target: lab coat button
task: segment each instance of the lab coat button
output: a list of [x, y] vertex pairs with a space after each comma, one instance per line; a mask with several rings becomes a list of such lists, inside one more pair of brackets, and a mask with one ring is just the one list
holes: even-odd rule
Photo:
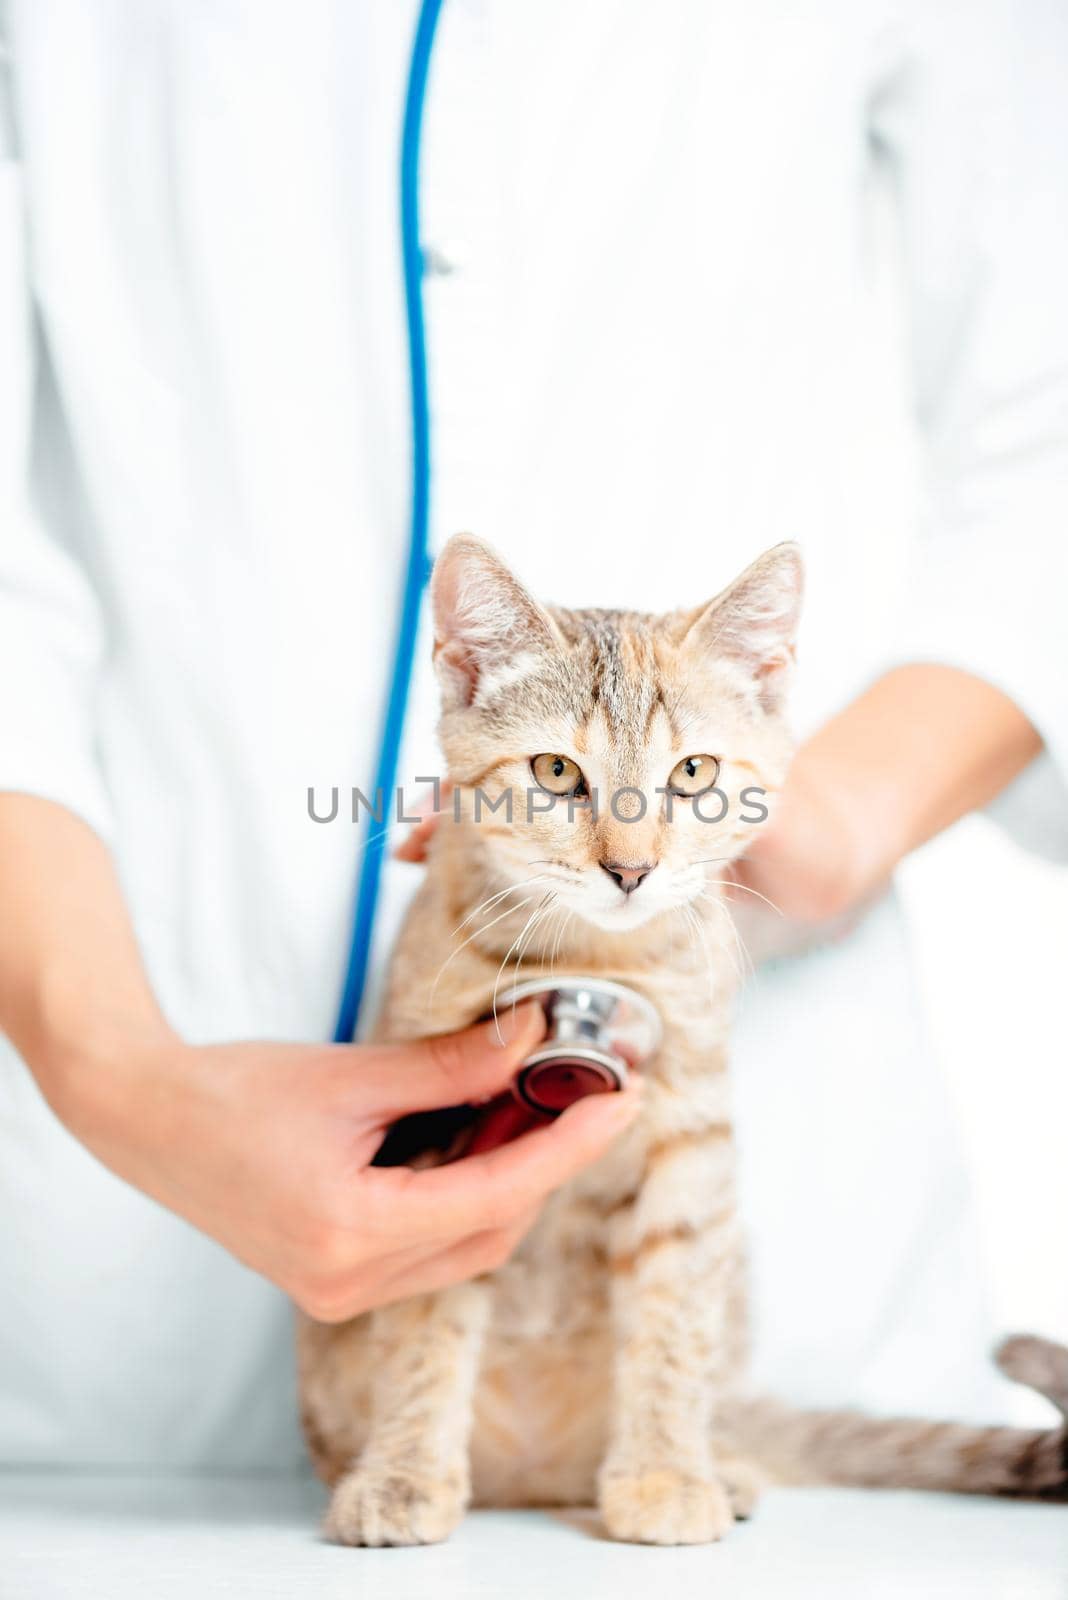
[[463, 249], [453, 241], [441, 244], [430, 243], [423, 246], [422, 255], [424, 275], [428, 277], [449, 277], [462, 269]]

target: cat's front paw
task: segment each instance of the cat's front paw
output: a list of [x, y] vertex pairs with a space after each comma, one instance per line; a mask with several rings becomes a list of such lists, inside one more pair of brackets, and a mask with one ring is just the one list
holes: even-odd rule
[[356, 1467], [340, 1480], [333, 1493], [323, 1529], [327, 1537], [341, 1544], [356, 1546], [406, 1546], [436, 1543], [446, 1539], [462, 1518], [466, 1502], [466, 1486], [464, 1473], [417, 1474], [391, 1468]]
[[600, 1510], [609, 1535], [620, 1541], [664, 1545], [697, 1544], [717, 1541], [728, 1531], [734, 1520], [730, 1498], [724, 1485], [714, 1477], [704, 1478], [688, 1476], [668, 1468], [631, 1474], [611, 1472], [602, 1477], [600, 1488]]

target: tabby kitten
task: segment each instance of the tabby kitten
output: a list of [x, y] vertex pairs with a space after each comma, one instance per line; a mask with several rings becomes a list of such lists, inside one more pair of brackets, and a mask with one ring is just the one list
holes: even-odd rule
[[[485, 544], [458, 536], [441, 553], [432, 579], [444, 754], [460, 795], [460, 821], [437, 828], [424, 883], [401, 935], [376, 1036], [393, 1041], [456, 1029], [486, 1013], [516, 975], [598, 974], [630, 985], [653, 1000], [665, 1025], [661, 1049], [645, 1067], [641, 1114], [605, 1157], [553, 1197], [509, 1263], [488, 1277], [326, 1327], [302, 1320], [300, 1354], [305, 1431], [317, 1468], [334, 1489], [327, 1531], [344, 1544], [405, 1545], [445, 1539], [468, 1505], [599, 1504], [607, 1532], [619, 1539], [669, 1545], [716, 1540], [751, 1509], [762, 1481], [829, 1481], [1015, 1493], [1052, 1491], [1065, 1485], [1065, 1434], [804, 1415], [744, 1395], [745, 1307], [726, 1056], [737, 964], [722, 886], [725, 867], [753, 838], [753, 789], [776, 795], [791, 755], [783, 704], [793, 657], [802, 578], [798, 549], [786, 543], [764, 554], [709, 605], [664, 616], [542, 608]], [[1068, 1397], [1068, 1354], [1035, 1341], [1014, 1341], [1005, 1365], [1063, 1405]], [[510, 824], [501, 796], [513, 792]]]

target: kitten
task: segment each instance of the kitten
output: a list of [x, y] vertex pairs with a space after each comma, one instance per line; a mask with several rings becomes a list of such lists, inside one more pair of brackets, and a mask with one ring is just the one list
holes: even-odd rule
[[[490, 1010], [496, 985], [555, 971], [609, 976], [648, 995], [664, 1020], [663, 1046], [647, 1065], [640, 1117], [596, 1165], [553, 1196], [511, 1260], [490, 1276], [329, 1327], [301, 1321], [300, 1353], [305, 1430], [317, 1468], [334, 1487], [327, 1531], [344, 1544], [415, 1544], [446, 1538], [468, 1505], [598, 1504], [610, 1535], [661, 1545], [715, 1540], [751, 1509], [762, 1481], [825, 1481], [1012, 1493], [1048, 1493], [1065, 1488], [1065, 1434], [803, 1414], [744, 1395], [745, 1301], [726, 1060], [736, 964], [722, 884], [726, 863], [742, 854], [754, 831], [743, 790], [779, 791], [792, 749], [783, 713], [800, 604], [801, 560], [792, 544], [771, 549], [707, 606], [664, 616], [542, 608], [482, 542], [458, 536], [443, 551], [432, 578], [444, 754], [461, 796], [461, 822], [437, 828], [425, 878], [396, 950], [377, 1037], [396, 1040], [460, 1028]], [[1026, 1339], [1007, 1346], [1002, 1364], [1064, 1406], [1068, 1401], [1068, 1352]], [[511, 788], [514, 814], [487, 809]], [[486, 797], [475, 821], [473, 790]]]

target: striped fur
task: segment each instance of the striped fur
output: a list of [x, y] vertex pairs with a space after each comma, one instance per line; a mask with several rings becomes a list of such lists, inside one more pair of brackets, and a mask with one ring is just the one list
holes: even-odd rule
[[[726, 1050], [738, 960], [720, 886], [725, 863], [741, 853], [753, 831], [736, 817], [699, 825], [681, 804], [670, 821], [654, 792], [681, 757], [700, 751], [721, 758], [721, 784], [733, 802], [750, 783], [776, 794], [790, 753], [781, 707], [796, 621], [800, 566], [790, 546], [768, 553], [710, 606], [665, 617], [542, 609], [484, 546], [462, 539], [448, 547], [435, 576], [443, 745], [453, 779], [498, 799], [508, 785], [525, 790], [534, 753], [566, 753], [604, 790], [630, 784], [651, 798], [646, 817], [631, 824], [585, 809], [475, 822], [470, 793], [463, 794], [461, 823], [438, 828], [425, 881], [395, 953], [378, 1035], [394, 1041], [457, 1028], [484, 1014], [517, 974], [597, 973], [631, 985], [655, 1001], [666, 1027], [637, 1122], [601, 1161], [554, 1196], [512, 1259], [490, 1278], [383, 1309], [338, 1327], [301, 1323], [299, 1349], [306, 1436], [318, 1470], [335, 1488], [327, 1529], [346, 1544], [412, 1544], [445, 1538], [468, 1505], [598, 1504], [613, 1537], [658, 1544], [712, 1541], [750, 1511], [763, 1481], [892, 1484], [1010, 1494], [1061, 1494], [1066, 1480], [1064, 1434], [798, 1413], [745, 1395], [745, 1275], [737, 1208]], [[1022, 1339], [1004, 1350], [1005, 1369], [1065, 1405], [1068, 1353]], [[602, 860], [656, 862], [648, 882], [627, 898], [599, 867]]]

